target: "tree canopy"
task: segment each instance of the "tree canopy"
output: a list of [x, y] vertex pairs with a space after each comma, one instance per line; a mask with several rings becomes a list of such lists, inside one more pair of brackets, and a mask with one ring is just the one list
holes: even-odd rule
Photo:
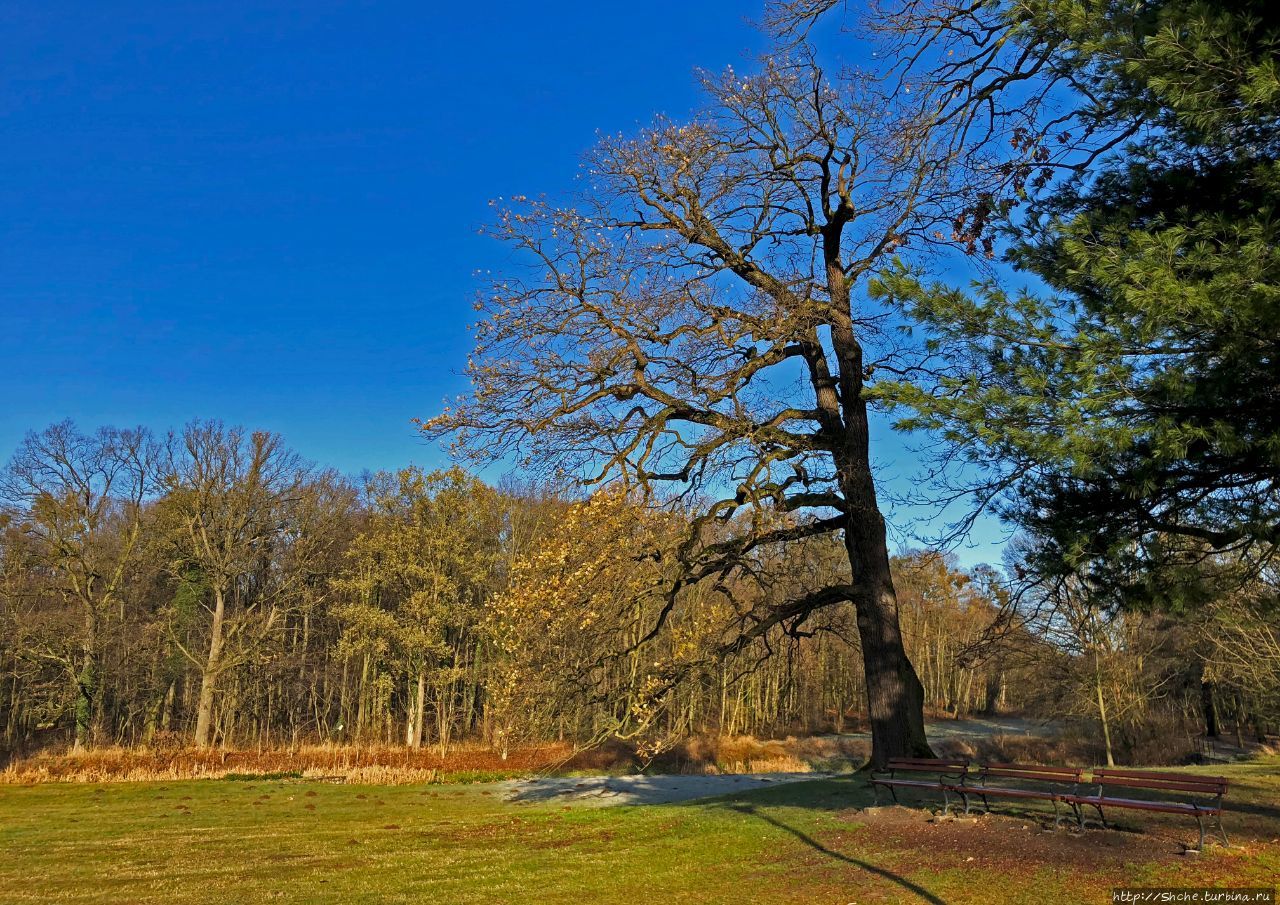
[[934, 385], [885, 388], [906, 411], [902, 426], [937, 430], [959, 451], [966, 467], [984, 469], [989, 490], [1007, 491], [1005, 515], [1048, 541], [1038, 568], [1070, 570], [1083, 563], [1132, 598], [1178, 603], [1191, 567], [1206, 557], [1232, 553], [1256, 568], [1271, 558], [1280, 536], [1280, 265], [1276, 216], [1280, 187], [1280, 78], [1277, 74], [1280, 20], [1270, 3], [1210, 4], [1170, 0], [1139, 5], [1054, 3], [979, 5], [981, 15], [1005, 28], [987, 41], [996, 60], [1014, 58], [1047, 84], [1035, 129], [1024, 132], [1036, 156], [1057, 166], [1040, 184], [1023, 184], [1006, 198], [1002, 226], [1006, 262], [1034, 282], [1017, 292], [1002, 278], [963, 288], [932, 283], [918, 270], [901, 266], [878, 283], [879, 296], [899, 302], [962, 367], [940, 372]]

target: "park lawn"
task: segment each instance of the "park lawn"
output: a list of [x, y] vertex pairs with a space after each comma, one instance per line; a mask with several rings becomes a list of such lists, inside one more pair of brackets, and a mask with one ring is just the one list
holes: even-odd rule
[[861, 777], [806, 782], [687, 804], [608, 808], [503, 802], [493, 786], [355, 786], [320, 782], [198, 780], [189, 782], [0, 786], [0, 902], [187, 903], [225, 902], [643, 903], [1107, 902], [1113, 885], [1273, 886], [1280, 873], [1280, 758], [1211, 769], [1233, 779], [1228, 824], [1235, 847], [1192, 858], [1178, 854], [1179, 843], [1195, 839], [1192, 821], [1142, 815], [1120, 821], [1139, 832], [1040, 833], [1036, 814], [931, 822], [923, 809], [859, 810], [871, 803]]

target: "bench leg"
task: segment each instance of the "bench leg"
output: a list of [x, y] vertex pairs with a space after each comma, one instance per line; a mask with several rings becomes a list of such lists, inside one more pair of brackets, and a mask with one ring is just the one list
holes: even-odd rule
[[1088, 823], [1095, 823], [1106, 829], [1110, 829], [1101, 806], [1089, 802], [1089, 806], [1093, 808], [1098, 812], [1099, 818], [1097, 821], [1084, 817], [1083, 812], [1083, 807], [1076, 806], [1079, 828], [1084, 831]]
[[[1209, 815], [1216, 823], [1216, 828], [1217, 832], [1221, 838], [1224, 847], [1230, 847], [1230, 843], [1223, 824], [1222, 813], [1214, 815]], [[1195, 815], [1197, 821], [1199, 833], [1199, 844], [1197, 850], [1203, 850], [1206, 839], [1204, 823], [1204, 819], [1198, 811]]]
[[1050, 799], [1054, 809], [1054, 827], [1055, 833], [1061, 826], [1061, 815], [1059, 807], [1059, 803], [1057, 798]]
[[948, 816], [950, 802], [948, 792], [945, 786], [942, 788], [943, 798], [943, 816]]
[[988, 814], [991, 812], [989, 801], [985, 794], [981, 796], [983, 800], [985, 812]]
[[967, 792], [961, 791], [960, 793], [963, 799], [964, 805], [964, 815], [967, 816], [970, 814], [970, 808], [971, 800], [969, 795]]
[[1217, 816], [1217, 821], [1218, 831], [1221, 836], [1224, 847], [1230, 847], [1230, 843], [1225, 831], [1225, 827], [1223, 823], [1223, 816], [1220, 812]]
[[873, 798], [876, 807], [880, 807], [880, 785], [873, 781], [871, 785], [873, 792]]

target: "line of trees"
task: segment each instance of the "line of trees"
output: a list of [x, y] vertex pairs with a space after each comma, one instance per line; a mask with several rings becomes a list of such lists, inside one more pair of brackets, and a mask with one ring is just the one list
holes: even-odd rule
[[[448, 746], [463, 739], [502, 750], [554, 738], [584, 745], [619, 736], [655, 749], [691, 734], [842, 731], [868, 722], [856, 611], [832, 608], [817, 614], [800, 636], [778, 627], [742, 645], [742, 631], [774, 606], [847, 576], [843, 547], [827, 538], [813, 538], [758, 556], [754, 578], [682, 586], [662, 634], [640, 645], [681, 571], [669, 554], [685, 539], [692, 516], [646, 505], [618, 486], [579, 500], [533, 488], [492, 487], [458, 469], [370, 474], [355, 482], [305, 463], [276, 436], [196, 421], [173, 435], [109, 428], [87, 433], [66, 422], [28, 436], [0, 476], [0, 737], [8, 754], [48, 745], [171, 744], [267, 747], [322, 742]], [[1210, 707], [1251, 736], [1276, 717], [1277, 625], [1266, 614], [1274, 589], [1222, 600], [1196, 622], [1116, 617], [1089, 609], [1087, 595], [1017, 603], [993, 570], [962, 571], [943, 554], [921, 551], [892, 558], [906, 648], [921, 676], [924, 707], [940, 716], [1041, 708], [1097, 724], [1121, 758], [1173, 721], [1193, 732], [1203, 717], [1202, 683], [1210, 683]]]
[[[163, 732], [185, 733], [196, 746], [326, 739], [449, 743], [458, 734], [528, 739], [548, 730], [583, 737], [637, 723], [643, 671], [633, 650], [621, 672], [616, 654], [637, 640], [642, 614], [662, 594], [662, 570], [637, 569], [661, 534], [637, 530], [653, 518], [623, 497], [606, 496], [578, 506], [546, 493], [494, 489], [456, 469], [432, 473], [413, 468], [351, 482], [305, 464], [275, 436], [199, 421], [168, 437], [109, 428], [86, 434], [67, 422], [28, 436], [3, 474], [3, 583], [0, 587], [4, 666], [3, 723], [6, 746], [21, 747], [43, 732], [68, 733], [76, 744], [143, 741]], [[808, 668], [743, 670], [749, 651], [721, 669], [717, 708], [707, 705], [705, 688], [687, 700], [676, 722], [693, 731], [724, 723], [733, 731], [767, 731], [855, 710], [860, 686], [847, 639], [794, 652]], [[736, 615], [718, 610], [724, 601], [688, 593], [681, 604], [707, 627], [683, 659], [703, 658]], [[779, 584], [810, 584], [828, 564], [801, 556], [772, 567]]]
[[[637, 645], [656, 609], [667, 606], [671, 577], [659, 554], [682, 535], [679, 515], [656, 514], [617, 490], [577, 502], [537, 489], [492, 488], [457, 468], [428, 473], [414, 467], [352, 481], [304, 462], [275, 435], [201, 421], [162, 437], [144, 429], [83, 431], [68, 421], [28, 435], [0, 476], [0, 690], [0, 724], [8, 751], [64, 738], [78, 747], [175, 737], [196, 746], [366, 741], [447, 746], [458, 737], [481, 737], [503, 746], [552, 736], [580, 740], [647, 732], [768, 732], [836, 725], [864, 714], [855, 625], [836, 620], [804, 643], [769, 632], [725, 658], [722, 648], [737, 626], [776, 597], [839, 575], [838, 547], [803, 545], [764, 564], [773, 588], [684, 588], [669, 632], [642, 652]], [[981, 623], [981, 601], [949, 599], [925, 620], [939, 638], [938, 619]], [[697, 670], [697, 680], [655, 696], [653, 680], [677, 661]], [[985, 688], [984, 679], [951, 679], [949, 687]], [[943, 654], [928, 661], [957, 669]]]

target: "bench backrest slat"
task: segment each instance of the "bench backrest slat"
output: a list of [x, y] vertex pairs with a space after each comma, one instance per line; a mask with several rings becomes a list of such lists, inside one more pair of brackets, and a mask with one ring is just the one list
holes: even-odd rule
[[1083, 768], [1053, 766], [1034, 764], [1002, 763], [993, 762], [984, 764], [983, 768], [989, 770], [1014, 771], [1023, 771], [1041, 773], [1060, 773], [1074, 776], [1083, 772]]
[[1085, 771], [1081, 768], [1040, 768], [1029, 765], [985, 765], [980, 771], [983, 778], [994, 778], [1046, 782], [1079, 783], [1083, 781]]
[[970, 763], [966, 760], [952, 760], [917, 758], [890, 758], [887, 765], [889, 769], [920, 772], [954, 772], [967, 770]]
[[1099, 785], [1108, 785], [1159, 791], [1175, 791], [1205, 794], [1221, 794], [1226, 792], [1227, 782], [1199, 782], [1193, 783], [1177, 781], [1122, 777], [1095, 773], [1092, 782]]
[[1178, 773], [1167, 771], [1151, 771], [1110, 768], [1098, 768], [1093, 771], [1094, 778], [1107, 777], [1117, 779], [1135, 779], [1161, 781], [1224, 787], [1228, 785], [1228, 781], [1225, 777], [1213, 776], [1202, 776], [1194, 774]]

